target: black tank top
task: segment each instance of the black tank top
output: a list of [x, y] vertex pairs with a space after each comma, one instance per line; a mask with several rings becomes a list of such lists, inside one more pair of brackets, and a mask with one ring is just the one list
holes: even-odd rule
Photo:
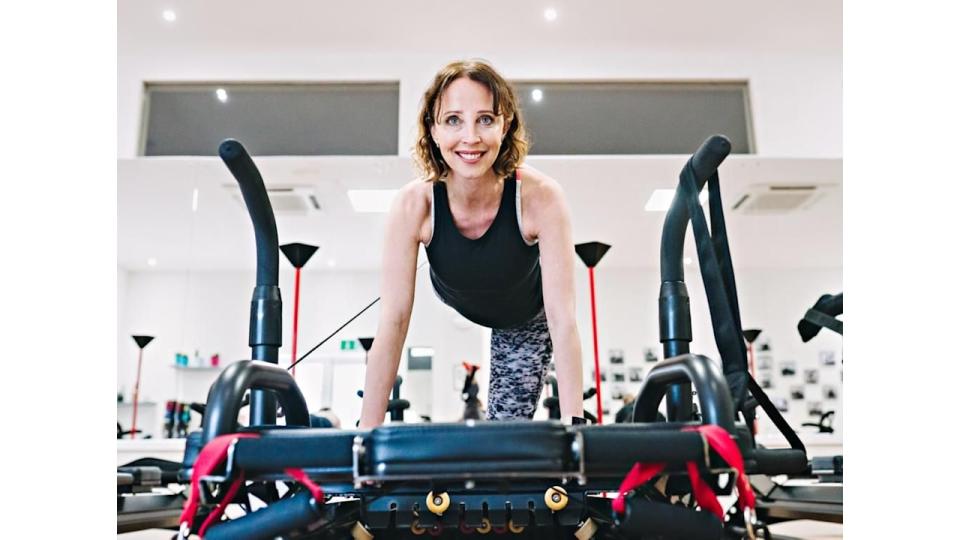
[[450, 209], [445, 183], [438, 181], [433, 185], [433, 234], [426, 251], [430, 266], [431, 281], [439, 298], [469, 320], [486, 327], [501, 329], [516, 327], [532, 319], [543, 307], [542, 286], [538, 244], [528, 245], [521, 235], [517, 209], [517, 181], [514, 175], [505, 179], [499, 210], [488, 230], [479, 238], [472, 240], [463, 236], [456, 227]]

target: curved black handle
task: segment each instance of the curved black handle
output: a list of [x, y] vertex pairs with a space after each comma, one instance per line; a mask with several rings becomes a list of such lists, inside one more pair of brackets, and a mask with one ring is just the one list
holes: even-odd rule
[[267, 285], [274, 286], [278, 284], [279, 253], [278, 236], [274, 214], [261, 175], [252, 159], [240, 142], [233, 139], [226, 139], [219, 145], [220, 156], [238, 183], [254, 227], [257, 249], [257, 285]]
[[692, 354], [687, 354], [663, 360], [651, 370], [642, 384], [634, 409], [633, 422], [653, 422], [657, 420], [657, 409], [667, 390], [668, 385], [691, 382], [698, 393], [704, 423], [716, 425], [731, 433], [735, 433], [735, 415], [729, 388], [719, 367], [705, 356]]
[[[679, 186], [664, 221], [661, 240], [660, 263], [662, 281], [683, 281], [683, 266], [682, 259], [684, 240], [690, 216], [686, 202], [681, 198]], [[724, 135], [711, 135], [688, 160], [687, 165], [692, 167], [697, 179], [697, 189], [701, 189], [706, 182], [716, 171], [719, 166], [731, 151], [731, 142]]]
[[286, 414], [286, 425], [310, 426], [309, 414], [305, 400], [293, 377], [284, 369], [270, 363], [245, 360], [230, 364], [211, 386], [206, 403], [206, 413], [203, 418], [203, 437], [202, 441], [204, 445], [218, 436], [237, 432], [237, 416], [242, 406], [245, 393], [251, 389], [272, 390], [277, 394]]

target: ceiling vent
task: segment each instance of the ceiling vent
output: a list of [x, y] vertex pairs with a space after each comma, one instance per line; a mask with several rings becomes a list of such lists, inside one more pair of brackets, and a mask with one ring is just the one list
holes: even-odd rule
[[[321, 205], [312, 187], [289, 186], [273, 186], [265, 188], [275, 215], [310, 215], [321, 211]], [[236, 184], [224, 185], [224, 188], [231, 192], [232, 196], [245, 210], [246, 208], [240, 189]]]
[[794, 212], [807, 209], [823, 196], [828, 186], [818, 185], [752, 185], [736, 201], [731, 208], [733, 212], [744, 214], [781, 214]]

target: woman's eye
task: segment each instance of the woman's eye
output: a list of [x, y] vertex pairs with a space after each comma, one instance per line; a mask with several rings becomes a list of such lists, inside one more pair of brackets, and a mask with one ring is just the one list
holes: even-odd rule
[[487, 126], [492, 125], [494, 122], [494, 118], [488, 115], [485, 115], [480, 117], [480, 121], [481, 125]]
[[453, 116], [448, 116], [446, 120], [446, 124], [453, 126], [457, 125], [461, 122], [460, 121], [459, 117]]

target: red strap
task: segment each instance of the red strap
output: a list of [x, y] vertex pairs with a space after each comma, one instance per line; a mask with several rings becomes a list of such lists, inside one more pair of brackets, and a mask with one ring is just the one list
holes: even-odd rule
[[711, 448], [728, 464], [736, 470], [737, 478], [738, 501], [741, 509], [756, 507], [755, 495], [750, 485], [745, 472], [744, 462], [738, 446], [728, 432], [715, 425], [702, 425], [697, 429], [706, 439]]
[[695, 500], [705, 510], [713, 513], [723, 520], [724, 514], [721, 506], [715, 494], [702, 478], [699, 473], [698, 465], [693, 461], [689, 461], [686, 465], [691, 484]]
[[[736, 443], [726, 430], [714, 425], [703, 425], [694, 427], [687, 427], [682, 430], [698, 432], [710, 447], [731, 467], [735, 469], [738, 494], [738, 502], [741, 510], [755, 507], [755, 496], [745, 474], [743, 458]], [[618, 496], [612, 502], [612, 509], [620, 515], [625, 511], [625, 497], [626, 493], [645, 483], [664, 470], [667, 465], [663, 463], [645, 464], [637, 462], [620, 485]], [[690, 461], [686, 465], [695, 499], [704, 510], [714, 513], [722, 520], [724, 513], [715, 493], [702, 478], [696, 462]]]
[[[210, 474], [215, 470], [225, 461], [229, 447], [235, 440], [242, 438], [257, 438], [258, 434], [248, 433], [242, 434], [231, 434], [219, 436], [205, 445], [194, 463], [188, 500], [179, 520], [181, 524], [186, 523], [191, 529], [198, 510], [200, 498], [199, 483], [201, 478]], [[233, 483], [228, 491], [228, 495], [232, 498], [242, 481], [242, 473], [238, 480]], [[221, 505], [225, 506], [230, 500], [225, 497], [223, 502], [214, 511], [217, 517], [222, 513]], [[205, 521], [204, 526], [211, 522], [209, 518]]]
[[618, 494], [612, 504], [613, 510], [619, 514], [623, 514], [625, 510], [625, 497], [626, 493], [647, 482], [661, 472], [666, 467], [665, 463], [644, 464], [637, 461], [622, 482], [618, 490]]
[[285, 472], [300, 483], [307, 487], [318, 505], [324, 503], [324, 494], [322, 488], [311, 480], [309, 478], [303, 469], [297, 468], [285, 468]]

